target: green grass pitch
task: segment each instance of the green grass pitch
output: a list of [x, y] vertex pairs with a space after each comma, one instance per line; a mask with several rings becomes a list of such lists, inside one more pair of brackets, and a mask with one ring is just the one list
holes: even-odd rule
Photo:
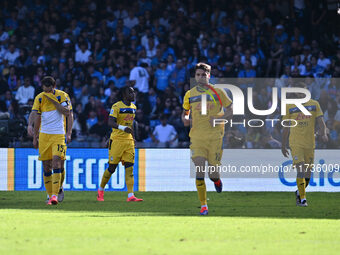
[[294, 193], [278, 192], [240, 192], [208, 193], [209, 216], [198, 216], [199, 204], [196, 192], [141, 192], [136, 194], [146, 200], [141, 203], [125, 203], [126, 193], [118, 192], [105, 192], [105, 202], [96, 202], [96, 192], [65, 192], [65, 201], [57, 206], [48, 206], [44, 205], [45, 192], [0, 192], [0, 254], [50, 254], [82, 254], [139, 254], [262, 254], [340, 254], [340, 193], [308, 193], [309, 208], [296, 208]]

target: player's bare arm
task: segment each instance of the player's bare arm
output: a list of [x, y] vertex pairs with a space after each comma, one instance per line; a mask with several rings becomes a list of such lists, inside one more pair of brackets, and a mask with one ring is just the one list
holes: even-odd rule
[[321, 116], [317, 118], [318, 132], [318, 133], [321, 137], [322, 141], [326, 143], [327, 142], [328, 142], [327, 130], [324, 120], [325, 119]]
[[60, 104], [56, 101], [52, 99], [45, 94], [44, 97], [48, 99], [56, 108], [58, 112], [62, 113], [63, 115], [67, 116], [69, 115], [71, 111], [70, 111], [69, 107], [65, 106], [65, 107]]
[[190, 110], [183, 110], [182, 115], [181, 117], [184, 124], [184, 126], [190, 126], [190, 120], [191, 122], [190, 117]]
[[132, 134], [133, 132], [131, 128], [126, 126], [118, 125], [117, 123], [117, 119], [115, 117], [109, 116], [109, 118], [108, 125], [113, 128], [122, 130], [123, 131], [127, 133], [131, 133]]
[[33, 137], [34, 133], [33, 127], [34, 123], [35, 117], [38, 115], [36, 111], [31, 111], [30, 116], [29, 114], [28, 125], [27, 132], [29, 136]]
[[33, 144], [34, 148], [38, 149], [38, 140], [39, 132], [41, 121], [41, 116], [37, 114], [35, 118], [34, 119], [34, 127], [33, 140]]
[[67, 125], [66, 140], [67, 143], [70, 143], [71, 141], [72, 130], [74, 118], [73, 115], [73, 111], [71, 110], [69, 115], [66, 117], [67, 121]]
[[283, 127], [282, 139], [282, 143], [281, 150], [284, 157], [288, 157], [289, 155], [289, 153], [287, 149], [287, 144], [289, 133], [289, 127]]

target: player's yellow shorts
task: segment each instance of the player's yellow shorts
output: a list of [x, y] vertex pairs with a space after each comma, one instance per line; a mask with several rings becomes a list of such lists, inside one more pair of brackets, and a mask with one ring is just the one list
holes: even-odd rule
[[191, 143], [190, 147], [192, 155], [192, 158], [198, 157], [202, 157], [206, 159], [210, 165], [220, 165], [221, 163], [221, 159], [223, 151], [223, 138], [219, 139], [213, 140], [209, 140], [191, 139]]
[[293, 160], [293, 165], [304, 162], [304, 164], [308, 164], [310, 165], [314, 163], [314, 148], [309, 148], [295, 147], [291, 147], [291, 153]]
[[124, 162], [134, 163], [135, 154], [135, 150], [134, 141], [132, 140], [114, 140], [110, 139], [109, 144], [109, 164], [118, 164], [119, 162], [126, 163]]
[[50, 134], [40, 133], [39, 136], [39, 160], [43, 161], [48, 160], [52, 160], [52, 156], [57, 156], [63, 159], [65, 159], [66, 152], [65, 135], [61, 134]]

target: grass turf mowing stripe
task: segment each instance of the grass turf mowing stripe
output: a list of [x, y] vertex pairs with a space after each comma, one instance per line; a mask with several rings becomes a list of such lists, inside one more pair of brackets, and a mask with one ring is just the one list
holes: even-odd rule
[[96, 201], [96, 192], [77, 192], [65, 191], [65, 201], [55, 206], [44, 205], [45, 193], [40, 191], [15, 192], [0, 192], [0, 254], [61, 254], [259, 254], [338, 254], [340, 243], [338, 239], [340, 232], [340, 214], [339, 193], [308, 193], [309, 208], [296, 207], [294, 194], [285, 192], [224, 192], [220, 194], [208, 191], [210, 215], [206, 217], [198, 216], [199, 206], [196, 192], [143, 192], [144, 203], [125, 203], [125, 192], [106, 192], [105, 201], [101, 203]]

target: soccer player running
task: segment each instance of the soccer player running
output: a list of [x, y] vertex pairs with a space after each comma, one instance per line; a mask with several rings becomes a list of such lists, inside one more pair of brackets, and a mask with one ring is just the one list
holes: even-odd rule
[[[58, 195], [60, 191], [61, 180], [62, 182], [65, 176], [62, 174], [63, 162], [66, 153], [64, 116], [69, 117], [72, 113], [72, 106], [68, 94], [60, 90], [55, 89], [56, 85], [54, 78], [50, 76], [46, 76], [41, 80], [43, 92], [36, 96], [34, 102], [32, 109], [36, 114], [31, 116], [34, 121], [33, 140], [33, 144], [34, 148], [39, 148], [39, 160], [43, 161], [44, 176], [43, 174], [45, 187], [49, 197], [48, 205], [54, 204], [54, 205], [58, 204]], [[67, 126], [67, 140], [70, 140], [71, 135], [70, 131], [72, 122]]]
[[[216, 167], [220, 165], [223, 149], [224, 125], [216, 125], [214, 128], [214, 119], [230, 119], [232, 116], [232, 101], [227, 95], [225, 91], [214, 87], [209, 82], [211, 69], [210, 65], [203, 63], [198, 63], [195, 68], [195, 78], [197, 85], [185, 93], [183, 104], [184, 110], [182, 116], [182, 120], [185, 126], [190, 126], [190, 113], [191, 115], [191, 129], [189, 134], [191, 143], [190, 147], [192, 155], [192, 159], [196, 170], [196, 185], [201, 206], [200, 215], [207, 215], [208, 211], [205, 179], [205, 167], [207, 162], [209, 166]], [[219, 172], [214, 170], [214, 168], [208, 167], [208, 174], [210, 179], [214, 182], [215, 188], [218, 193], [222, 192], [222, 183]], [[203, 93], [207, 95], [207, 115], [201, 114], [201, 101]]]
[[[318, 102], [315, 100], [311, 99], [302, 105], [312, 114], [310, 115], [305, 115], [294, 105], [287, 105], [286, 114], [283, 118], [283, 120], [294, 119], [298, 125], [294, 126], [292, 122], [290, 127], [284, 127], [282, 137], [282, 146], [281, 151], [284, 156], [288, 158], [289, 154], [287, 147], [287, 141], [289, 135], [289, 144], [293, 161], [293, 165], [297, 171], [297, 176], [296, 181], [298, 190], [295, 191], [296, 201], [296, 205], [304, 207], [308, 206], [306, 198], [306, 187], [308, 186], [310, 179], [314, 161], [315, 138], [314, 135], [316, 122], [319, 128], [319, 133], [323, 142], [327, 142], [328, 138], [326, 132], [326, 126], [323, 117], [323, 113]], [[301, 82], [294, 86], [306, 89], [305, 84]], [[304, 94], [300, 93], [296, 93], [295, 97], [304, 97]]]
[[104, 189], [111, 176], [115, 171], [118, 164], [122, 162], [125, 167], [125, 178], [128, 194], [127, 202], [140, 202], [144, 199], [135, 198], [133, 191], [134, 179], [133, 173], [135, 150], [135, 146], [133, 134], [133, 123], [136, 111], [136, 106], [132, 103], [135, 99], [135, 93], [133, 87], [122, 87], [119, 93], [119, 97], [121, 100], [114, 104], [111, 109], [109, 116], [109, 126], [112, 127], [112, 132], [110, 137], [108, 149], [109, 149], [109, 166], [103, 174], [100, 186], [98, 190], [97, 201], [104, 201]]

